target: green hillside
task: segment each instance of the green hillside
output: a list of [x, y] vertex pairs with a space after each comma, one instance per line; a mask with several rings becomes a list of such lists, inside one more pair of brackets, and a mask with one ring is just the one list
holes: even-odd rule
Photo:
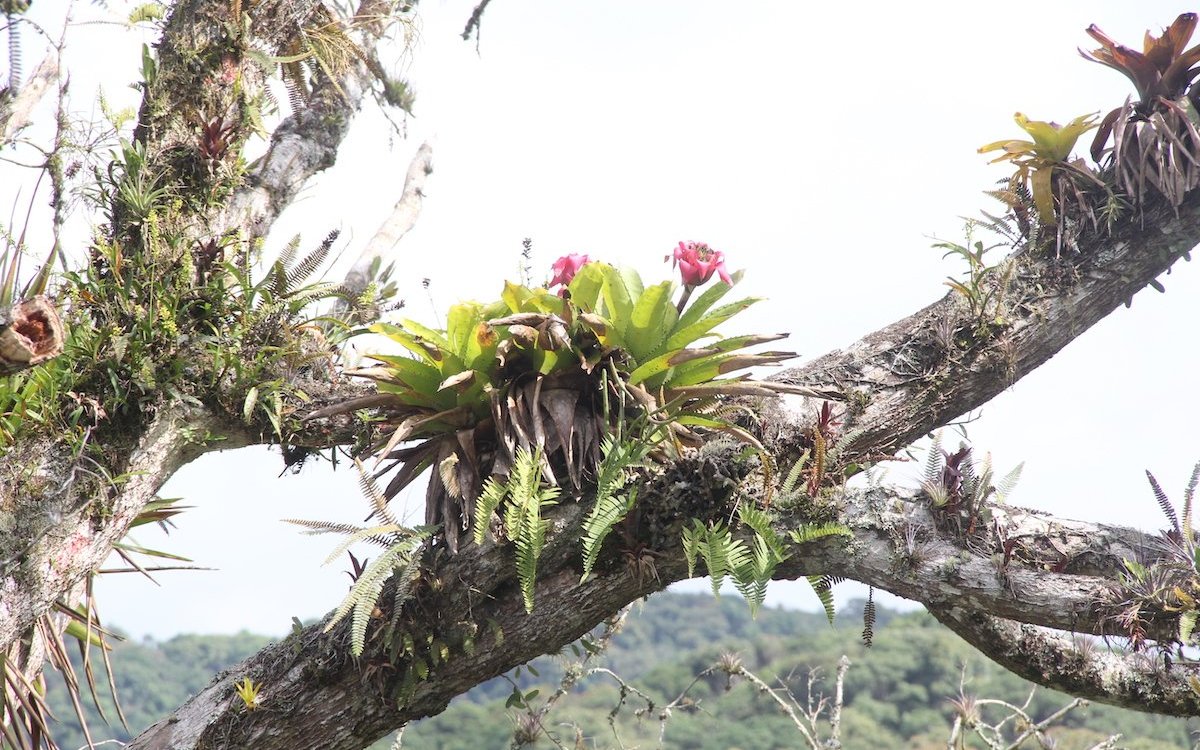
[[[844, 653], [853, 662], [846, 680], [842, 738], [846, 748], [945, 749], [953, 711], [947, 699], [957, 696], [964, 673], [967, 693], [1023, 704], [1031, 687], [986, 660], [923, 613], [899, 614], [880, 608], [873, 649], [862, 645], [860, 607], [847, 607], [831, 628], [822, 614], [768, 609], [752, 620], [743, 601], [731, 596], [716, 599], [703, 595], [659, 594], [636, 607], [601, 662], [664, 705], [724, 652], [737, 652], [748, 669], [770, 682], [782, 677], [797, 696], [803, 697], [810, 668], [819, 667], [827, 677], [820, 686], [830, 691], [836, 659]], [[269, 639], [244, 633], [236, 636], [180, 636], [164, 642], [121, 643], [112, 654], [120, 695], [132, 728], [139, 731], [205, 685], [213, 674], [255, 651]], [[681, 750], [766, 750], [801, 746], [790, 721], [753, 687], [735, 682], [729, 690], [723, 674], [696, 683], [688, 693], [698, 709], [674, 712], [665, 727], [665, 747]], [[509, 747], [514, 724], [503, 705], [513, 686], [499, 677], [458, 698], [444, 714], [413, 724], [405, 731], [403, 746], [409, 750], [471, 750]], [[1140, 750], [1191, 748], [1188, 723], [1095, 705], [1069, 714], [1054, 733], [1060, 750], [1082, 750], [1116, 732], [1124, 735], [1120, 746]], [[546, 723], [571, 747], [578, 727], [588, 748], [618, 748], [608, 716], [622, 699], [614, 680], [598, 674], [582, 681], [556, 708]], [[639, 719], [634, 712], [646, 705], [630, 696], [613, 724], [625, 747], [656, 747], [660, 729], [656, 710]], [[545, 657], [535, 662], [536, 677], [525, 669], [515, 678], [524, 692], [537, 688], [543, 698], [555, 690], [565, 662], [575, 658], [569, 650], [563, 658]], [[71, 750], [83, 744], [61, 690], [56, 686], [51, 696], [56, 715], [64, 720], [61, 746]], [[1029, 712], [1039, 720], [1066, 704], [1069, 698], [1038, 689], [1029, 703]], [[93, 720], [94, 739], [128, 739], [128, 734]], [[380, 741], [371, 750], [388, 748], [391, 741]]]

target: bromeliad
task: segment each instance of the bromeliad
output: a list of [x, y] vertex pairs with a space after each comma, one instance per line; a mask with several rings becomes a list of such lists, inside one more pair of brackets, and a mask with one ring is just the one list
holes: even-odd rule
[[[747, 352], [747, 348], [785, 338], [785, 334], [721, 338], [713, 329], [759, 300], [751, 297], [719, 305], [741, 275], [726, 272], [722, 254], [700, 243], [680, 243], [675, 255], [683, 276], [682, 298], [677, 302], [679, 285], [669, 280], [647, 285], [637, 272], [569, 254], [555, 263], [553, 281], [560, 293], [506, 281], [498, 301], [459, 303], [448, 310], [446, 330], [433, 329], [411, 320], [371, 325], [370, 330], [390, 339], [407, 353], [371, 355], [379, 365], [351, 373], [377, 381], [379, 393], [367, 402], [352, 401], [316, 412], [310, 418], [377, 406], [390, 426], [389, 436], [372, 447], [387, 473], [395, 471], [383, 492], [389, 500], [431, 466], [434, 470], [427, 488], [426, 524], [439, 527], [449, 549], [455, 550], [473, 524], [476, 503], [489, 477], [508, 478], [520, 453], [538, 455], [541, 479], [549, 486], [568, 486], [578, 495], [595, 481], [603, 440], [619, 422], [643, 424], [642, 441], [650, 434], [659, 454], [701, 442], [700, 430], [740, 431], [711, 413], [720, 400], [732, 396], [766, 396], [781, 392], [809, 392], [796, 386], [749, 380], [744, 368], [776, 364], [795, 355], [785, 351]], [[716, 275], [720, 279], [686, 303], [692, 292]]]

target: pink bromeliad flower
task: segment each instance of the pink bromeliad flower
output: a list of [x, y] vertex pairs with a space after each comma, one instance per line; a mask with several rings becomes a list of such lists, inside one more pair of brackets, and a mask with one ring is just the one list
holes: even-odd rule
[[551, 268], [553, 276], [549, 284], [550, 287], [569, 284], [579, 270], [590, 261], [588, 255], [572, 253], [561, 257], [553, 263]]
[[725, 267], [723, 255], [720, 251], [714, 250], [704, 243], [681, 241], [674, 252], [674, 260], [680, 270], [684, 285], [688, 287], [696, 287], [704, 284], [716, 273], [725, 284], [732, 284], [731, 278]]

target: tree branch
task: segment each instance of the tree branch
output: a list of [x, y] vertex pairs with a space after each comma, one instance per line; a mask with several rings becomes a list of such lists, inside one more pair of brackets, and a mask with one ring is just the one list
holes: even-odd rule
[[[214, 223], [221, 232], [239, 227], [250, 239], [265, 236], [280, 213], [288, 206], [310, 178], [333, 165], [354, 116], [361, 108], [364, 91], [372, 84], [372, 73], [361, 60], [356, 60], [336, 82], [320, 75], [315, 81], [311, 99], [305, 107], [283, 120], [273, 131], [268, 152], [254, 165], [244, 184], [236, 191]], [[363, 0], [355, 19], [369, 19], [358, 25], [361, 29], [359, 43], [363, 50], [372, 50], [384, 38], [393, 4], [385, 0]]]
[[1195, 677], [1195, 669], [1178, 666], [1172, 669], [1147, 654], [1118, 653], [1098, 648], [1079, 648], [1067, 638], [1026, 624], [1015, 623], [977, 611], [951, 606], [928, 608], [938, 620], [988, 657], [1020, 676], [1041, 685], [1077, 696], [1138, 710], [1180, 716], [1195, 716], [1200, 708], [1200, 700], [1188, 680]]
[[0, 147], [10, 143], [18, 133], [32, 122], [32, 111], [41, 100], [52, 85], [57, 81], [59, 74], [58, 56], [55, 50], [51, 49], [39, 64], [30, 78], [15, 96], [11, 103], [0, 107]]
[[392, 212], [368, 242], [346, 276], [344, 283], [348, 297], [356, 297], [365, 290], [370, 280], [370, 267], [377, 261], [382, 262], [393, 250], [403, 237], [415, 226], [423, 203], [425, 178], [433, 172], [432, 159], [432, 145], [426, 141], [417, 150], [407, 170], [403, 191]]
[[[419, 643], [428, 635], [447, 645], [450, 660], [435, 664], [427, 680], [418, 681], [412, 696], [398, 704], [395, 695], [406, 661], [392, 662], [381, 628], [373, 625], [366, 652], [357, 663], [348, 656], [346, 622], [324, 636], [319, 625], [267, 649], [220, 676], [189, 703], [134, 741], [130, 748], [285, 747], [302, 740], [335, 750], [354, 750], [406, 722], [440, 712], [454, 695], [532, 658], [571, 643], [622, 606], [688, 575], [680, 543], [680, 526], [688, 517], [727, 518], [737, 497], [735, 489], [742, 476], [728, 471], [737, 464], [733, 448], [718, 456], [684, 458], [647, 482], [638, 493], [644, 542], [652, 542], [657, 578], [642, 576], [610, 542], [590, 578], [581, 583], [578, 545], [587, 503], [564, 504], [553, 517], [554, 531], [541, 558], [534, 611], [524, 613], [510, 548], [493, 544], [467, 546], [451, 559], [435, 553], [423, 586], [402, 613], [400, 629]], [[923, 521], [929, 510], [906, 494], [876, 489], [850, 496], [845, 513], [856, 526], [849, 545], [830, 537], [795, 549], [776, 577], [833, 574], [865, 581], [943, 609], [958, 603], [971, 610], [1009, 613], [1029, 622], [1099, 633], [1109, 625], [1096, 611], [1096, 598], [1105, 592], [1106, 579], [1096, 576], [1150, 539], [1134, 530], [1061, 520], [1036, 512], [997, 507], [992, 510], [1006, 514], [1001, 523], [1028, 540], [1027, 562], [1014, 562], [1006, 573], [999, 570], [989, 550], [954, 549], [949, 539], [931, 539], [926, 563], [910, 570], [886, 530], [895, 517]], [[1094, 698], [1143, 710], [1183, 715], [1200, 711], [1200, 696], [1172, 691], [1159, 697], [1124, 693]], [[1068, 554], [1078, 554], [1084, 573], [1055, 575], [1038, 568], [1036, 534], [1052, 525]], [[247, 713], [231, 700], [232, 685], [246, 675], [263, 684], [264, 710]], [[474, 640], [469, 654], [463, 644], [466, 633]], [[780, 521], [780, 534], [797, 519]], [[391, 601], [386, 589], [380, 604]], [[952, 550], [956, 565], [947, 565]]]

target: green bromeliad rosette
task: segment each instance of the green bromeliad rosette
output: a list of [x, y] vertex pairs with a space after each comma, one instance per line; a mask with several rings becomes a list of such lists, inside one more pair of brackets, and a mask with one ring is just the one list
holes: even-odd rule
[[[430, 467], [425, 525], [438, 528], [449, 550], [456, 551], [466, 536], [482, 542], [489, 531], [516, 544], [527, 606], [532, 606], [532, 571], [545, 529], [541, 509], [556, 502], [563, 491], [575, 496], [592, 489], [597, 499], [584, 547], [588, 570], [614, 518], [622, 517], [636, 500], [624, 491], [627, 467], [701, 443], [702, 433], [722, 430], [757, 445], [756, 440], [727, 421], [730, 397], [809, 391], [796, 386], [751, 380], [745, 368], [776, 364], [795, 355], [784, 351], [747, 352], [750, 347], [782, 339], [786, 334], [721, 337], [714, 329], [759, 300], [724, 301], [741, 274], [728, 274], [722, 254], [701, 243], [680, 242], [671, 259], [681, 278], [646, 284], [638, 273], [574, 254], [558, 259], [546, 288], [506, 282], [497, 302], [464, 302], [450, 307], [444, 331], [409, 320], [375, 324], [369, 329], [398, 343], [404, 353], [370, 355], [378, 365], [350, 373], [376, 380], [380, 397], [370, 399], [387, 418], [388, 437], [373, 447], [388, 481], [382, 495], [389, 500]], [[359, 408], [351, 402], [321, 414]]]

